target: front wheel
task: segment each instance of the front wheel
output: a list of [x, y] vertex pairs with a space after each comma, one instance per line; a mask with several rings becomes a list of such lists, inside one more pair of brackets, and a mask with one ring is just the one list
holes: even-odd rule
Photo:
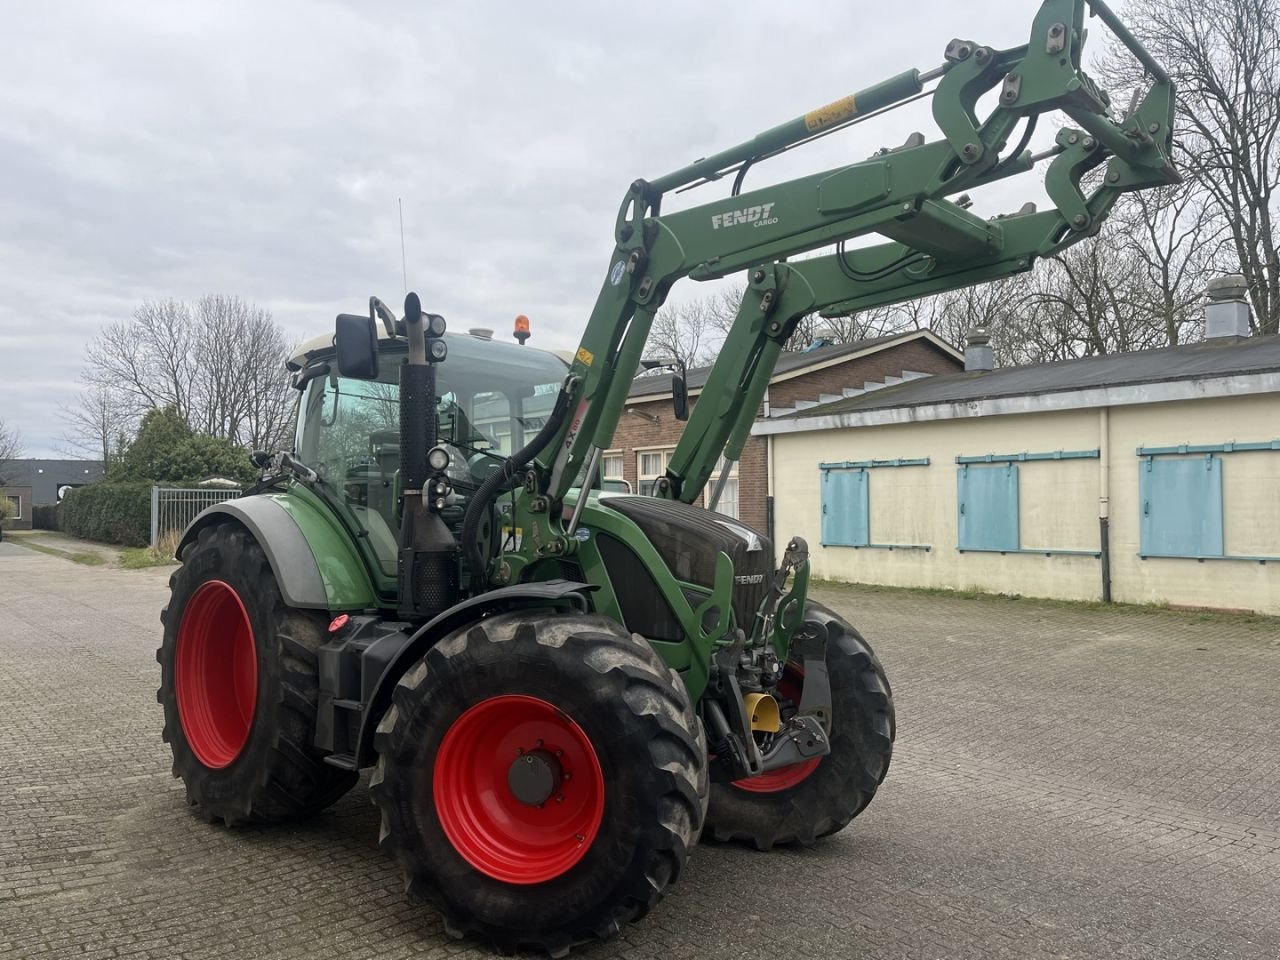
[[[788, 843], [810, 844], [843, 828], [869, 804], [888, 771], [896, 729], [891, 689], [884, 670], [868, 644], [854, 628], [824, 605], [809, 601], [804, 618], [821, 622], [829, 630], [826, 657], [832, 694], [831, 751], [828, 755], [736, 782], [713, 785], [706, 830], [716, 840], [746, 839], [762, 850]], [[798, 704], [803, 677], [798, 661], [789, 662], [778, 690], [780, 700]]]
[[275, 821], [312, 813], [339, 799], [356, 781], [356, 774], [328, 765], [313, 745], [319, 689], [317, 651], [325, 636], [323, 614], [286, 607], [263, 549], [245, 528], [232, 523], [204, 527], [183, 551], [182, 564], [170, 578], [171, 598], [161, 615], [165, 636], [157, 654], [162, 676], [157, 698], [164, 708], [164, 739], [172, 747], [174, 775], [184, 780], [188, 801], [207, 821], [219, 819], [230, 825], [245, 821]]
[[646, 642], [605, 617], [532, 611], [492, 617], [452, 634], [435, 646], [399, 680], [374, 742], [380, 756], [369, 789], [382, 814], [382, 845], [400, 860], [411, 895], [438, 906], [452, 935], [476, 934], [507, 951], [532, 948], [563, 956], [575, 942], [607, 937], [648, 911], [678, 876], [701, 831], [707, 793], [706, 742], [683, 683]]

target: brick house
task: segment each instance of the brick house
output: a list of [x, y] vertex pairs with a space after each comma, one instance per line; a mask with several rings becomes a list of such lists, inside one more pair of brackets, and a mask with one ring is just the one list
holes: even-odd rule
[[[782, 354], [770, 382], [759, 417], [775, 417], [822, 403], [929, 375], [954, 373], [964, 369], [964, 355], [930, 331], [923, 330]], [[614, 447], [603, 454], [601, 473], [608, 480], [625, 480], [635, 492], [647, 492], [664, 470], [686, 424], [673, 417], [670, 375], [637, 377], [614, 439]], [[759, 530], [771, 533], [768, 437], [750, 437], [717, 509]], [[688, 370], [691, 410], [709, 373], [710, 367]]]

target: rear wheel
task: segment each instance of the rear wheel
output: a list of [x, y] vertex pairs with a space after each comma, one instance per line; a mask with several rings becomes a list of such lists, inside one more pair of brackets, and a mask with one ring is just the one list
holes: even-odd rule
[[233, 523], [205, 527], [183, 553], [183, 565], [170, 577], [171, 599], [161, 616], [165, 637], [157, 653], [162, 677], [157, 697], [165, 712], [164, 738], [173, 751], [173, 774], [184, 781], [189, 802], [208, 820], [220, 819], [229, 825], [242, 821], [270, 821], [311, 813], [335, 801], [353, 785], [357, 774], [329, 766], [313, 747], [318, 693], [317, 649], [324, 639], [325, 616], [285, 607], [265, 553], [247, 530]]
[[[827, 662], [832, 694], [831, 751], [828, 755], [737, 782], [712, 785], [706, 832], [717, 840], [744, 839], [763, 850], [778, 844], [799, 842], [808, 845], [843, 828], [869, 804], [888, 771], [896, 729], [891, 689], [882, 667], [867, 643], [852, 626], [823, 605], [809, 601], [804, 617], [824, 623], [828, 631]], [[789, 662], [778, 690], [779, 698], [798, 703], [803, 677], [799, 662]]]
[[402, 865], [410, 894], [438, 906], [452, 935], [479, 935], [505, 950], [532, 948], [562, 955], [576, 942], [607, 937], [648, 911], [677, 877], [700, 833], [707, 790], [706, 743], [683, 684], [646, 642], [602, 616], [533, 612], [493, 617], [451, 635], [435, 646], [400, 680], [374, 740], [379, 756], [370, 791], [382, 814], [382, 844]]

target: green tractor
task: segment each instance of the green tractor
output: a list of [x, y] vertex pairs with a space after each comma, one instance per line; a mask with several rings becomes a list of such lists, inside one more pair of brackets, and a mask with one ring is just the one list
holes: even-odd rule
[[[371, 766], [370, 795], [382, 814], [381, 844], [402, 866], [410, 894], [437, 906], [452, 934], [561, 955], [581, 941], [608, 937], [655, 906], [703, 835], [755, 844], [812, 843], [843, 828], [871, 802], [890, 765], [896, 723], [889, 680], [870, 646], [849, 622], [809, 598], [808, 545], [793, 537], [776, 552], [765, 535], [713, 510], [729, 469], [740, 456], [777, 359], [800, 319], [816, 310], [838, 315], [1011, 275], [1095, 232], [1122, 192], [1176, 181], [1170, 158], [1173, 93], [1168, 78], [1099, 1], [1089, 4], [1147, 66], [1153, 82], [1120, 119], [1081, 68], [1085, 0], [1044, 0], [1027, 45], [1004, 51], [956, 39], [935, 71], [909, 71], [654, 181], [635, 180], [622, 200], [604, 281], [577, 351], [567, 360], [523, 345], [501, 343], [484, 334], [454, 335], [410, 293], [400, 318], [374, 297], [367, 314], [338, 316], [334, 334], [303, 346], [290, 363], [301, 398], [293, 450], [254, 456], [264, 476], [247, 495], [204, 511], [183, 535], [159, 652], [166, 737], [190, 804], [210, 822], [270, 822], [315, 812], [339, 799]], [[675, 415], [689, 420], [666, 473], [644, 497], [605, 489], [598, 478], [656, 314], [675, 280], [748, 275], [740, 311], [692, 412], [682, 376], [672, 376]], [[922, 94], [929, 83], [941, 139], [920, 137], [838, 169], [743, 193], [746, 171], [771, 156]], [[963, 194], [1040, 164], [1055, 209], [980, 219]], [[735, 174], [731, 197], [663, 215], [663, 195]], [[1025, 149], [1037, 116], [1054, 109], [1068, 115], [1054, 148], [1035, 156]], [[981, 95], [999, 90], [988, 116], [975, 113]], [[844, 241], [873, 234], [882, 242], [846, 248]], [[834, 244], [827, 255], [786, 259]]]

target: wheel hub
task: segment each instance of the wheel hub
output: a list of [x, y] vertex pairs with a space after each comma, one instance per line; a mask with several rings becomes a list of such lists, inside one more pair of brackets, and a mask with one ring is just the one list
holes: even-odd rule
[[514, 884], [538, 884], [562, 875], [580, 861], [592, 845], [604, 818], [605, 788], [600, 759], [588, 733], [555, 704], [535, 697], [515, 694], [490, 697], [464, 711], [446, 732], [436, 753], [432, 790], [435, 811], [443, 831], [457, 853], [475, 869], [495, 879]]
[[524, 805], [540, 807], [558, 791], [563, 781], [563, 771], [559, 761], [554, 754], [542, 749], [535, 749], [516, 758], [508, 770], [507, 781], [512, 794]]

